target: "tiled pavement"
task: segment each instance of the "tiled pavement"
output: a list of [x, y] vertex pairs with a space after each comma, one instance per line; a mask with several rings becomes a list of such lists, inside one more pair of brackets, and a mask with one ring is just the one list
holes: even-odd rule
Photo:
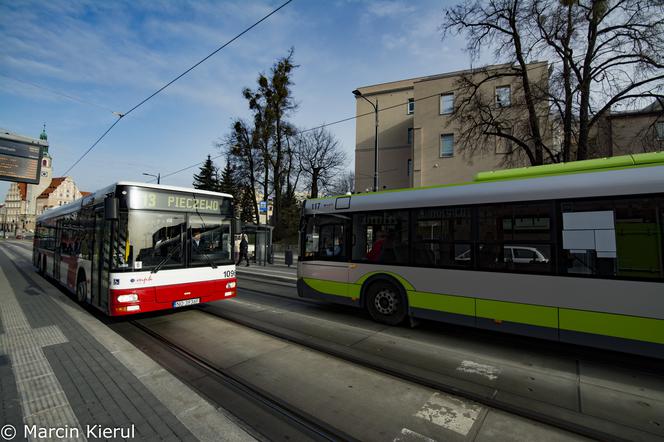
[[[62, 305], [62, 294], [33, 272], [29, 262], [29, 255], [16, 244], [0, 246], [0, 427], [8, 424], [20, 429], [15, 440], [22, 440], [24, 424], [41, 428], [80, 428], [78, 440], [94, 439], [98, 432], [87, 433], [89, 426], [123, 429], [135, 428], [135, 440], [198, 440], [202, 434], [196, 427], [196, 419], [191, 417], [187, 421], [189, 428], [180, 421], [183, 410], [171, 411], [158, 399], [145, 381], [131, 372], [126, 363], [122, 361], [72, 317], [69, 311], [79, 307]], [[150, 373], [141, 373], [146, 377], [166, 377], [171, 375], [158, 367]], [[222, 440], [237, 439], [223, 434], [209, 435], [209, 428], [205, 439]], [[195, 410], [211, 408], [214, 415], [215, 410], [206, 403]], [[96, 319], [95, 327], [107, 327]], [[225, 419], [221, 410], [219, 418]]]

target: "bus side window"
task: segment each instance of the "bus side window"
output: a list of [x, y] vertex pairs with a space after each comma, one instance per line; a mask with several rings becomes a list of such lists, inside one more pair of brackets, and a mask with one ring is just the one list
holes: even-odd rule
[[353, 234], [358, 238], [353, 248], [353, 259], [375, 263], [396, 264], [408, 264], [410, 252], [408, 243], [409, 225], [409, 211], [385, 211], [354, 215], [353, 222]]

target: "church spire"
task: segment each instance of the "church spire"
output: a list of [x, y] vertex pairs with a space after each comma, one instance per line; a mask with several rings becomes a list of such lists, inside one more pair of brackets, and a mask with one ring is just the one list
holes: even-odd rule
[[42, 132], [41, 132], [40, 136], [40, 140], [48, 141], [47, 140], [47, 136], [45, 128], [45, 123], [44, 123]]

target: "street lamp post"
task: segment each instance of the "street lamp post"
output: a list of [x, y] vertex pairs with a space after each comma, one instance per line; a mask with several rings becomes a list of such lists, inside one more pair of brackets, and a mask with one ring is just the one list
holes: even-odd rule
[[142, 173], [142, 175], [149, 176], [153, 177], [157, 179], [157, 184], [160, 184], [160, 173], [157, 174], [157, 175], [146, 173]]
[[374, 149], [374, 165], [373, 188], [373, 192], [376, 192], [378, 188], [378, 154], [377, 145], [378, 129], [378, 102], [377, 97], [375, 104], [365, 97], [358, 89], [351, 92], [357, 97], [363, 98], [366, 101], [374, 108], [375, 114], [375, 126]]

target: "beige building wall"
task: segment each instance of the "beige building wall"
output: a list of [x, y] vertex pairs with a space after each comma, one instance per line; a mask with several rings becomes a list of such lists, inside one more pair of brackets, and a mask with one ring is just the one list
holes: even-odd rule
[[50, 186], [42, 192], [42, 194], [36, 199], [36, 207], [37, 215], [42, 214], [46, 209], [57, 207], [68, 204], [83, 196], [71, 177], [59, 177], [53, 179]]
[[[413, 127], [414, 114], [408, 114], [407, 100], [414, 97], [413, 84], [416, 79], [405, 80], [360, 88], [362, 95], [375, 104], [377, 99], [379, 112], [378, 121], [378, 189], [389, 189], [410, 187], [410, 178], [408, 174], [408, 159], [412, 157], [412, 145], [408, 143], [408, 129]], [[373, 188], [374, 162], [375, 118], [374, 108], [366, 101], [358, 97], [356, 101], [356, 115], [360, 116], [356, 121], [355, 180], [355, 190], [361, 192]]]
[[[461, 75], [468, 74], [469, 70], [434, 76], [417, 78], [359, 88], [362, 95], [373, 102], [378, 98], [380, 112], [379, 117], [378, 152], [379, 190], [455, 183], [472, 180], [475, 174], [481, 171], [503, 168], [505, 141], [492, 137], [485, 141], [491, 145], [481, 152], [472, 153], [458, 142], [461, 129], [450, 114], [441, 114], [441, 94], [454, 93], [455, 107], [458, 100], [457, 83]], [[356, 157], [355, 170], [357, 191], [364, 191], [372, 187], [373, 165], [374, 117], [370, 115], [357, 118], [356, 126]], [[519, 85], [512, 79], [508, 81], [504, 78], [487, 81], [479, 91], [487, 97], [494, 98], [497, 86], [510, 86], [512, 103], [517, 103], [519, 99]], [[532, 81], [548, 82], [548, 63], [542, 62], [529, 65], [529, 75]], [[542, 102], [539, 107], [545, 140], [551, 140], [553, 136], [548, 129], [548, 103]], [[441, 135], [452, 135], [454, 139], [454, 152], [452, 156], [441, 156]], [[374, 113], [371, 105], [361, 98], [356, 98], [356, 114]], [[521, 124], [527, 124], [523, 111], [515, 109], [511, 118]], [[408, 115], [406, 103], [410, 98], [414, 99], [414, 112]], [[411, 127], [413, 135], [412, 144], [408, 142], [408, 131]], [[522, 161], [513, 166], [526, 165]]]
[[664, 151], [664, 105], [655, 102], [642, 110], [626, 112], [612, 113], [598, 121], [590, 130], [589, 141], [590, 157], [614, 156], [657, 151]]

